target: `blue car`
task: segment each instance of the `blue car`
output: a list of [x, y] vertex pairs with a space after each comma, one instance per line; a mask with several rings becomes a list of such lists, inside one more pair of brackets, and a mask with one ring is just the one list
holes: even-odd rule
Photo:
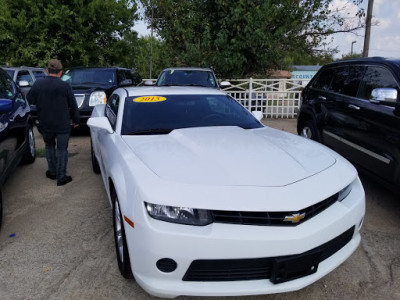
[[2, 220], [2, 201], [1, 190], [6, 180], [20, 163], [34, 163], [36, 151], [35, 144], [35, 140], [33, 130], [33, 121], [30, 112], [30, 108], [28, 103], [18, 87], [8, 74], [4, 70], [0, 68], [0, 227]]

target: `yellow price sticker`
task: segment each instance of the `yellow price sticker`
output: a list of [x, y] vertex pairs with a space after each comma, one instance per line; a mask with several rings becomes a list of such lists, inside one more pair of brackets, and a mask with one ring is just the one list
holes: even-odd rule
[[134, 102], [147, 103], [161, 102], [166, 100], [166, 98], [165, 97], [157, 96], [142, 96], [144, 97], [140, 97], [133, 99]]

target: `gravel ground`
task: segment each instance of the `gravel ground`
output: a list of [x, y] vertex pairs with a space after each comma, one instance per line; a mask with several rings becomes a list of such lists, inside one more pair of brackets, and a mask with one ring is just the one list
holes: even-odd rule
[[[88, 135], [74, 135], [70, 141], [69, 173], [73, 176], [73, 183], [58, 188], [54, 181], [45, 178], [46, 162], [44, 157], [38, 157], [34, 164], [18, 167], [3, 189], [4, 219], [0, 234], [0, 299], [158, 299], [147, 294], [132, 280], [126, 280], [119, 274], [115, 254], [112, 225], [112, 214], [100, 176], [92, 173], [90, 159], [90, 143]], [[366, 192], [367, 204], [366, 218], [362, 230], [362, 241], [358, 249], [345, 263], [317, 282], [299, 291], [284, 294], [246, 297], [179, 297], [178, 299], [304, 299], [400, 299], [400, 229], [399, 225], [400, 207], [399, 198], [366, 178], [361, 178]], [[268, 126], [295, 133], [296, 120], [268, 119], [263, 122]], [[37, 149], [43, 149], [43, 144], [40, 134], [36, 132]]]

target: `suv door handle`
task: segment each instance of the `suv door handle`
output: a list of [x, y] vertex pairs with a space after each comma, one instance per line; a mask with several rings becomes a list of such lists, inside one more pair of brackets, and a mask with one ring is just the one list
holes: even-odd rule
[[328, 100], [327, 99], [326, 97], [322, 96], [318, 96], [318, 99], [324, 101]]
[[349, 104], [348, 107], [355, 110], [360, 110], [360, 107], [352, 104]]

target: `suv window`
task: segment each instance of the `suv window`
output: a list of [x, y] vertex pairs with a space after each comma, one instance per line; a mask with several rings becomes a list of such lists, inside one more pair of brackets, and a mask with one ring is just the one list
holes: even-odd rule
[[354, 97], [357, 95], [357, 91], [365, 68], [361, 66], [348, 66], [346, 67], [342, 67], [336, 68], [335, 77], [334, 75], [332, 81], [331, 88], [334, 92]]
[[322, 71], [320, 75], [316, 78], [312, 85], [313, 88], [319, 89], [327, 91], [331, 91], [331, 88], [330, 88], [334, 70], [332, 69], [327, 69], [323, 71]]
[[385, 68], [376, 66], [369, 66], [364, 76], [357, 96], [363, 99], [370, 99], [372, 98], [371, 94], [373, 89], [378, 88], [393, 88], [397, 90], [400, 95], [400, 90], [398, 85], [395, 79], [389, 70]]
[[32, 72], [35, 78], [37, 79], [41, 79], [45, 77], [46, 77], [46, 72], [39, 70], [33, 70]]
[[33, 79], [29, 72], [30, 71], [25, 70], [23, 71], [19, 71], [17, 75], [16, 82], [23, 81], [21, 80], [27, 81], [31, 84], [32, 84], [34, 80]]

